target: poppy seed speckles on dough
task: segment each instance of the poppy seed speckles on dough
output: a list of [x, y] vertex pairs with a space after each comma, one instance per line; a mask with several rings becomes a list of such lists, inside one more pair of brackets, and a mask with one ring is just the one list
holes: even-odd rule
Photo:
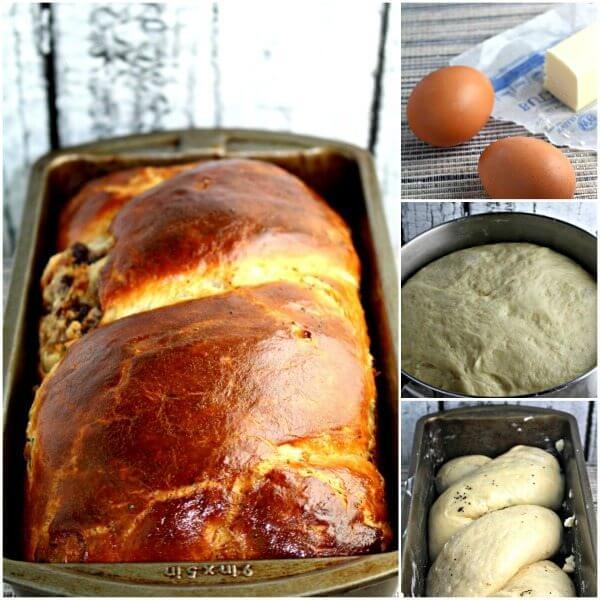
[[[558, 462], [552, 455], [539, 448], [526, 446], [517, 446], [495, 459], [481, 460], [481, 455], [469, 455], [451, 460], [440, 468], [436, 477], [436, 488], [441, 474], [443, 480], [453, 474], [453, 483], [445, 487], [431, 509], [429, 517], [430, 550], [434, 559], [427, 577], [427, 596], [466, 597], [494, 596], [499, 597], [571, 597], [575, 595], [573, 583], [567, 574], [555, 564], [547, 559], [557, 551], [562, 537], [562, 529], [557, 515], [551, 509], [557, 509], [564, 492], [564, 486]], [[477, 508], [468, 510], [461, 500], [462, 490], [469, 488]], [[537, 478], [541, 486], [534, 488], [532, 478]], [[442, 542], [441, 551], [437, 554], [436, 545]], [[470, 468], [479, 461], [480, 467]]]
[[[515, 505], [535, 504], [556, 510], [560, 505], [564, 491], [564, 483], [557, 460], [550, 454], [541, 449], [529, 446], [516, 446], [507, 452], [488, 462], [478, 469], [448, 488], [434, 502], [429, 515], [429, 548], [432, 561], [437, 556], [445, 544], [452, 536], [487, 512], [500, 510]], [[538, 473], [535, 478], [530, 477], [533, 468]], [[468, 485], [471, 489], [468, 496], [463, 492]], [[534, 480], [539, 481], [540, 485], [535, 485]], [[548, 469], [542, 470], [543, 465]]]
[[[547, 559], [559, 549], [561, 540], [561, 521], [554, 512], [544, 507], [528, 505], [517, 506], [491, 512], [481, 517], [460, 531], [449, 540], [433, 564], [427, 576], [427, 596], [465, 596], [470, 597], [500, 595], [513, 595], [499, 593], [524, 567]], [[533, 518], [537, 514], [543, 520], [542, 527]], [[523, 526], [516, 517], [520, 516], [526, 522]]]

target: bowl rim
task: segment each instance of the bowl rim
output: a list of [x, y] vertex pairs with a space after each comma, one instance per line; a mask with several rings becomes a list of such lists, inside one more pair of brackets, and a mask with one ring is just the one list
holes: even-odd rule
[[[512, 216], [522, 216], [539, 220], [545, 220], [569, 226], [590, 238], [597, 244], [598, 240], [597, 236], [579, 226], [551, 216], [521, 211], [494, 211], [455, 218], [436, 225], [422, 232], [401, 246], [400, 254], [401, 258], [404, 249], [420, 238], [435, 230], [454, 224], [460, 221], [472, 220], [477, 218], [482, 219], [500, 216], [512, 218]], [[553, 387], [527, 394], [506, 396], [488, 396], [461, 394], [440, 388], [425, 382], [410, 374], [400, 367], [402, 376], [432, 391], [449, 397], [460, 398], [529, 398], [543, 396], [560, 391], [587, 378], [597, 372], [598, 365], [594, 367], [573, 379]], [[400, 302], [401, 302], [403, 283], [401, 279]], [[596, 284], [598, 281], [597, 272], [595, 276]], [[466, 246], [465, 249], [477, 246]], [[421, 268], [434, 261], [430, 261]], [[450, 252], [442, 256], [447, 256]]]

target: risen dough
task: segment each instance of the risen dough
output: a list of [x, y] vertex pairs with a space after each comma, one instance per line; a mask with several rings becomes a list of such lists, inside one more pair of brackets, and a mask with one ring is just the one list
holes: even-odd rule
[[533, 563], [523, 568], [500, 590], [493, 595], [499, 597], [575, 597], [576, 593], [573, 583], [567, 574], [551, 561], [546, 560]]
[[427, 582], [427, 596], [490, 596], [504, 587], [524, 566], [551, 557], [559, 548], [561, 541], [561, 522], [557, 515], [549, 509], [532, 505], [518, 505], [486, 514], [462, 529], [447, 542], [428, 573]]
[[521, 243], [501, 243], [470, 248], [451, 253], [429, 264], [408, 280], [402, 289], [402, 368], [424, 382], [449, 391], [478, 396], [523, 395], [547, 389], [569, 381], [591, 369], [596, 363], [596, 284], [592, 276], [572, 260], [545, 247]]
[[458, 482], [465, 477], [471, 474], [482, 466], [491, 461], [492, 459], [483, 455], [467, 455], [450, 460], [441, 467], [436, 476], [435, 483], [438, 494], [440, 494], [444, 491], [451, 485]]
[[448, 488], [434, 503], [429, 514], [429, 548], [432, 561], [438, 555], [447, 541], [458, 531], [485, 514], [505, 507], [523, 504], [533, 504], [554, 509], [558, 509], [563, 498], [564, 484], [557, 460], [549, 453], [541, 449], [528, 446], [516, 446], [486, 464]]

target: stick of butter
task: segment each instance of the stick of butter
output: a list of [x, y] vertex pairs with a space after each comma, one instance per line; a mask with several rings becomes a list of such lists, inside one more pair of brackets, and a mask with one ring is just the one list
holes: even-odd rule
[[597, 23], [585, 28], [546, 51], [544, 87], [565, 104], [575, 111], [579, 110], [597, 99], [599, 53], [597, 45], [600, 31]]

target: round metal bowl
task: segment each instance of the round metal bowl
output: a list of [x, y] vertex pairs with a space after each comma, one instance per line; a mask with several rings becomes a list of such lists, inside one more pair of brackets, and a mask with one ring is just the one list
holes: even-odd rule
[[[403, 246], [401, 250], [401, 280], [403, 284], [419, 270], [434, 260], [458, 250], [479, 245], [506, 242], [526, 242], [548, 247], [576, 261], [596, 278], [597, 274], [597, 238], [579, 227], [554, 218], [529, 213], [509, 212], [496, 212], [469, 216], [446, 222], [419, 235]], [[521, 397], [596, 397], [596, 366], [589, 371], [573, 380], [556, 387]], [[414, 377], [402, 370], [402, 397], [473, 397], [437, 388]]]

